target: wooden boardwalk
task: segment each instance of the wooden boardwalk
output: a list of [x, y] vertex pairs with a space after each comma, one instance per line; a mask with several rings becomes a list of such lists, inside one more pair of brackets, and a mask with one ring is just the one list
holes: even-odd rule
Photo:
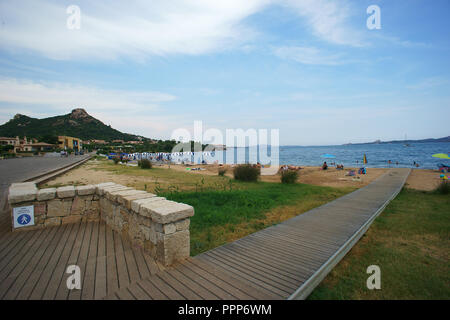
[[[277, 225], [255, 233], [229, 244], [216, 248], [168, 268], [160, 266], [140, 249], [131, 247], [129, 243], [102, 223], [82, 223], [26, 232], [0, 232], [0, 299], [215, 299], [270, 299], [305, 298], [355, 243], [385, 206], [401, 189], [409, 173], [410, 169], [393, 169], [369, 185], [343, 197]], [[72, 263], [80, 266], [82, 273], [82, 289], [69, 291], [66, 286], [67, 275], [64, 270]]]

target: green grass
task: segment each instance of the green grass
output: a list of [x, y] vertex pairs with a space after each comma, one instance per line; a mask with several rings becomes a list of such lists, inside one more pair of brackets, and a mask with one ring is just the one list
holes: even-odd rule
[[301, 184], [289, 185], [274, 183], [260, 182], [256, 183], [236, 183], [242, 188], [237, 190], [225, 191], [181, 192], [159, 194], [172, 200], [189, 204], [195, 208], [195, 214], [191, 219], [191, 255], [195, 255], [262, 229], [330, 201], [350, 191], [351, 189], [339, 189]]
[[[404, 189], [388, 206], [382, 214], [378, 217], [365, 235], [312, 293], [308, 299], [450, 299], [450, 266], [449, 262], [450, 244], [450, 197], [433, 192], [423, 192]], [[366, 272], [368, 265], [378, 265], [381, 270], [381, 290], [369, 290], [366, 286], [366, 281], [369, 276]]]

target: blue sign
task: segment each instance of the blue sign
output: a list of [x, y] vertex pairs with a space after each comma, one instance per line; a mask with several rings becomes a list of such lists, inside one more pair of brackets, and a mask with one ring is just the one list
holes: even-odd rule
[[13, 208], [14, 224], [14, 228], [18, 228], [32, 226], [34, 225], [34, 206], [25, 206], [23, 207], [19, 207]]
[[24, 214], [20, 215], [17, 219], [17, 223], [19, 223], [21, 225], [25, 225], [29, 224], [31, 220], [31, 216], [27, 214]]

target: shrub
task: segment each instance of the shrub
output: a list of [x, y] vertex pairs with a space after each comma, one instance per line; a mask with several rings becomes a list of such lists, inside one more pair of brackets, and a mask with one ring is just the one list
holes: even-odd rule
[[118, 163], [120, 160], [120, 158], [116, 157], [114, 157], [113, 160], [114, 164], [118, 164]]
[[218, 171], [218, 175], [220, 176], [224, 176], [227, 170], [228, 169], [222, 168], [221, 167]]
[[281, 183], [290, 184], [296, 183], [296, 182], [298, 178], [298, 172], [293, 170], [285, 170], [281, 172]]
[[440, 194], [449, 194], [450, 192], [450, 182], [446, 181], [448, 180], [443, 180], [434, 191]]
[[146, 159], [141, 159], [143, 160], [138, 161], [138, 164], [141, 169], [151, 169], [152, 167], [152, 162], [151, 164], [150, 160]]
[[233, 173], [234, 175], [234, 179], [244, 181], [256, 182], [258, 179], [260, 175], [260, 168], [253, 166], [249, 164], [245, 164], [243, 165], [239, 165], [235, 167]]

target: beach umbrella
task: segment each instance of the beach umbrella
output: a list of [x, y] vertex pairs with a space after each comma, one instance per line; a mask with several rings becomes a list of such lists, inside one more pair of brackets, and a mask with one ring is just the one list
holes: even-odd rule
[[448, 154], [440, 153], [436, 154], [433, 154], [432, 157], [443, 159], [450, 159], [450, 156], [449, 158]]
[[332, 159], [337, 158], [333, 155], [329, 154], [324, 154], [320, 156], [323, 158], [327, 158]]
[[367, 164], [368, 163], [367, 158], [365, 153], [363, 159], [363, 164]]

